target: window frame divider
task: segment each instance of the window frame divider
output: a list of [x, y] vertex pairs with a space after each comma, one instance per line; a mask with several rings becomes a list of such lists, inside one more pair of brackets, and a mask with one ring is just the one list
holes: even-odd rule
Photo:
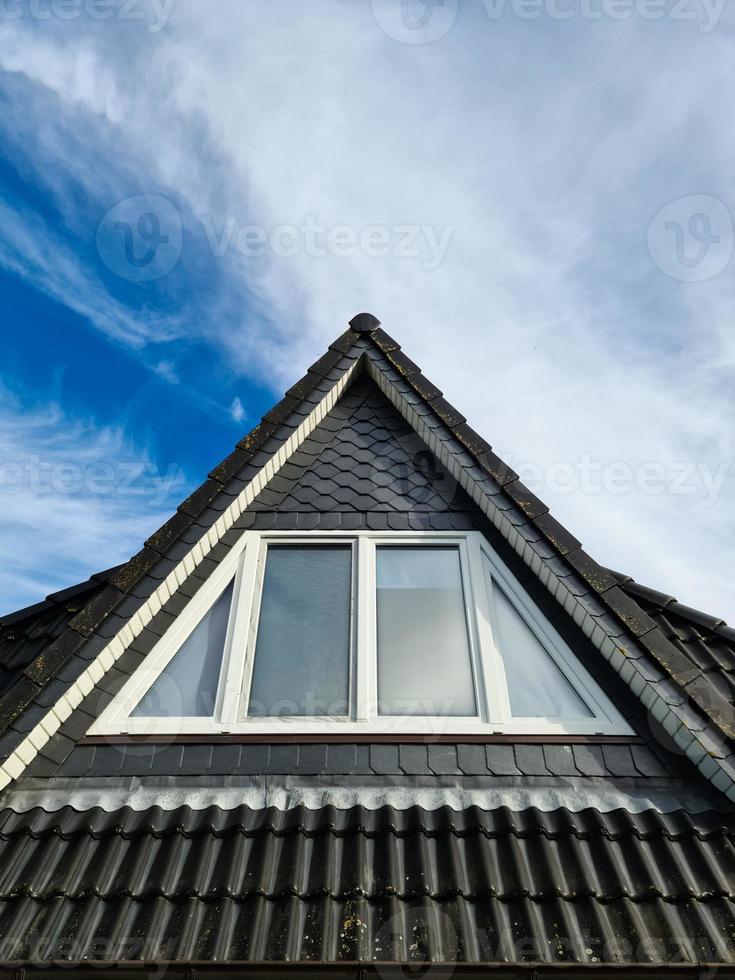
[[260, 559], [260, 540], [254, 539], [248, 541], [237, 565], [233, 602], [228, 629], [228, 636], [220, 681], [220, 714], [216, 720], [229, 731], [237, 724], [244, 693], [250, 643], [254, 617], [253, 613]]
[[355, 652], [357, 679], [355, 695], [355, 719], [358, 723], [369, 725], [373, 722], [375, 714], [373, 707], [376, 703], [377, 693], [376, 624], [375, 583], [375, 542], [364, 535], [356, 538], [357, 566], [355, 578], [356, 597]]

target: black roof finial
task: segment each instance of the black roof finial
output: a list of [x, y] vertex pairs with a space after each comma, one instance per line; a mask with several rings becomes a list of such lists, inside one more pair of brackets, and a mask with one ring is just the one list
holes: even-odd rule
[[371, 313], [362, 312], [358, 314], [349, 321], [349, 325], [355, 332], [362, 333], [370, 333], [376, 330], [381, 324], [379, 320]]

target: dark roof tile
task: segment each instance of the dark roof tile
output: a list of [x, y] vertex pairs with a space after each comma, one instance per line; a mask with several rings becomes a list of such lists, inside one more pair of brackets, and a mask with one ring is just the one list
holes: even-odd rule
[[632, 756], [630, 745], [603, 745], [602, 750], [605, 763], [610, 773], [615, 776], [624, 777], [634, 777], [640, 775]]
[[181, 512], [177, 512], [160, 528], [146, 540], [145, 546], [152, 549], [160, 554], [164, 554], [174, 541], [175, 542], [182, 532], [191, 525], [193, 519], [191, 515]]
[[[91, 812], [82, 816], [74, 812], [12, 814], [2, 820], [0, 918], [5, 960], [65, 960], [72, 942], [77, 960], [164, 959], [390, 961], [518, 960], [521, 947], [535, 962], [625, 962], [634, 948], [639, 961], [681, 961], [683, 941], [695, 963], [735, 957], [730, 935], [735, 929], [731, 818], [707, 812], [692, 819], [685, 814], [523, 811], [350, 809], [227, 811], [203, 810]], [[190, 860], [193, 846], [209, 860]], [[369, 929], [353, 928], [353, 921], [372, 923]], [[131, 939], [110, 944], [110, 935]], [[22, 918], [24, 929], [11, 929]]]
[[605, 762], [601, 746], [597, 745], [573, 745], [572, 750], [576, 767], [584, 776], [593, 777], [609, 775]]
[[550, 542], [556, 547], [560, 554], [565, 555], [578, 550], [581, 548], [580, 542], [557, 521], [549, 512], [536, 518], [534, 522]]
[[486, 451], [477, 455], [477, 461], [482, 468], [502, 487], [515, 481], [518, 480], [518, 474], [492, 451]]
[[329, 349], [345, 354], [349, 353], [359, 339], [359, 334], [348, 328], [329, 346]]
[[504, 490], [522, 510], [527, 517], [533, 519], [543, 514], [548, 512], [548, 507], [534, 494], [530, 491], [518, 480], [510, 483], [504, 486]]
[[615, 580], [612, 575], [589, 556], [581, 547], [565, 553], [565, 558], [578, 574], [593, 588], [596, 593], [602, 593], [615, 586]]
[[461, 424], [466, 422], [466, 418], [443, 397], [439, 397], [431, 401], [430, 406], [432, 410], [450, 429]]

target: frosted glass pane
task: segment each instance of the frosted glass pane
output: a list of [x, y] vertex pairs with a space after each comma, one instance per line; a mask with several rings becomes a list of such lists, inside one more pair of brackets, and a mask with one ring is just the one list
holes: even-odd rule
[[380, 715], [475, 716], [477, 712], [463, 594], [459, 553], [457, 548], [417, 547], [413, 548], [381, 547], [377, 549], [377, 614], [378, 688], [379, 711]]
[[533, 717], [556, 718], [569, 720], [594, 717], [592, 713], [503, 592], [495, 585], [494, 592], [497, 621], [493, 626], [504, 664], [512, 713], [513, 717]]
[[350, 712], [349, 679], [351, 579], [351, 549], [347, 547], [272, 547], [268, 548], [256, 645], [254, 668], [248, 710], [249, 716], [345, 716]]
[[213, 715], [222, 661], [233, 588], [232, 582], [190, 635], [134, 710], [132, 716], [157, 717], [209, 717]]

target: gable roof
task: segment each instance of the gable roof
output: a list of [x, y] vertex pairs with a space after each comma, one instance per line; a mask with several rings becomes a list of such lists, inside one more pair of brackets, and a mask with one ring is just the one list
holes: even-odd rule
[[[13, 780], [123, 654], [146, 624], [163, 615], [162, 606], [201, 564], [215, 560], [240, 514], [276, 477], [315, 428], [361, 374], [367, 374], [424, 443], [572, 617], [659, 722], [715, 786], [735, 800], [732, 704], [718, 674], [697, 664], [667, 632], [666, 610], [673, 616], [670, 603], [644, 610], [645, 597], [636, 596], [634, 586], [597, 564], [504, 463], [369, 314], [360, 314], [325, 354], [242, 441], [132, 560], [112, 572], [49, 645], [26, 665], [0, 698], [0, 714], [7, 730], [2, 743], [8, 755], [0, 771], [1, 785]], [[730, 645], [731, 631], [717, 623], [710, 632]], [[153, 581], [150, 592], [139, 587], [142, 580]]]

